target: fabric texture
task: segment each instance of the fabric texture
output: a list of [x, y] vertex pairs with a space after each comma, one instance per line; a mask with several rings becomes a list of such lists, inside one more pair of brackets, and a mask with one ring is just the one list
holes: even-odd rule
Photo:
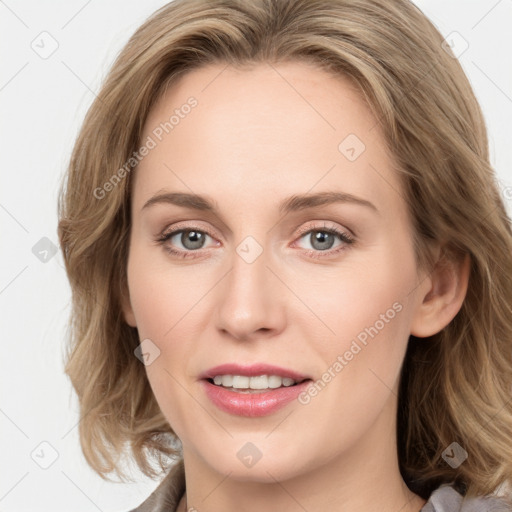
[[444, 484], [435, 490], [431, 495], [428, 501], [421, 510], [421, 512], [508, 512], [512, 511], [511, 507], [507, 505], [504, 501], [494, 496], [484, 496], [472, 498], [465, 498], [451, 486]]
[[158, 486], [147, 499], [136, 508], [128, 512], [175, 512], [181, 498], [185, 491], [185, 480], [183, 459], [180, 459], [171, 469], [170, 471]]
[[[434, 491], [427, 502], [422, 508], [420, 512], [512, 512], [512, 507], [508, 506], [504, 501], [495, 496], [485, 496], [474, 498], [465, 498], [449, 485], [445, 483]], [[185, 491], [185, 479], [183, 461], [182, 459], [173, 466], [169, 473], [150, 496], [142, 504], [128, 512], [176, 512], [179, 502]]]

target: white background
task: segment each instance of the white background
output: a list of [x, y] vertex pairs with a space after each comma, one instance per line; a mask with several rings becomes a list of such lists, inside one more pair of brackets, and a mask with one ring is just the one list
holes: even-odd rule
[[[158, 484], [134, 472], [137, 484], [106, 483], [87, 466], [81, 453], [77, 433], [77, 403], [63, 368], [63, 353], [70, 295], [60, 253], [42, 263], [32, 252], [33, 246], [45, 236], [57, 246], [57, 191], [81, 122], [115, 56], [144, 19], [166, 2], [155, 0], [140, 2], [121, 0], [82, 0], [45, 2], [0, 0], [0, 46], [3, 52], [0, 71], [1, 141], [1, 171], [0, 208], [1, 236], [0, 295], [2, 343], [0, 405], [0, 511], [127, 511], [142, 502]], [[512, 30], [512, 0], [417, 0], [417, 4], [445, 36], [456, 30], [470, 46], [459, 58], [468, 75], [484, 111], [489, 131], [491, 156], [510, 213], [512, 176]], [[57, 51], [44, 60], [31, 48], [46, 30], [58, 43]], [[43, 469], [33, 460], [50, 463], [52, 451], [43, 441], [48, 442], [59, 455], [49, 469]]]

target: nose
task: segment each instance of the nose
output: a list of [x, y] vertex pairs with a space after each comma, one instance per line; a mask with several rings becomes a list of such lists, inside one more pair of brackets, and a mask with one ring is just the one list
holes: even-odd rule
[[269, 268], [270, 255], [265, 250], [252, 262], [234, 251], [232, 261], [232, 266], [219, 289], [216, 323], [219, 331], [241, 341], [255, 340], [264, 337], [272, 337], [278, 334], [284, 329], [285, 321], [285, 312], [284, 303], [285, 293], [283, 283], [276, 277], [275, 270]]

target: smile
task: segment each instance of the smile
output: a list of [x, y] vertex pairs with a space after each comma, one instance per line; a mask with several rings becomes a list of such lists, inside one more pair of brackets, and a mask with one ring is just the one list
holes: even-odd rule
[[282, 387], [288, 387], [297, 384], [297, 381], [288, 377], [282, 377], [278, 375], [263, 375], [255, 376], [233, 375], [216, 375], [213, 379], [213, 383], [218, 386], [241, 392], [253, 392], [257, 390], [276, 389]]

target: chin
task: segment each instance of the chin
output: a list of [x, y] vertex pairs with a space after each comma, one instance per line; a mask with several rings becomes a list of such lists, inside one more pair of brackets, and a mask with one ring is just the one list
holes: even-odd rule
[[[242, 482], [269, 483], [291, 479], [302, 474], [308, 464], [304, 464], [304, 461], [297, 463], [297, 450], [291, 450], [289, 454], [284, 453], [278, 449], [273, 450], [267, 449], [273, 455], [267, 455], [263, 452], [258, 460], [252, 463], [248, 459], [244, 464], [244, 451], [239, 457], [236, 450], [233, 457], [229, 452], [217, 453], [211, 453], [206, 459], [212, 469], [220, 474], [229, 475], [230, 479]], [[247, 454], [251, 449], [246, 449]]]

